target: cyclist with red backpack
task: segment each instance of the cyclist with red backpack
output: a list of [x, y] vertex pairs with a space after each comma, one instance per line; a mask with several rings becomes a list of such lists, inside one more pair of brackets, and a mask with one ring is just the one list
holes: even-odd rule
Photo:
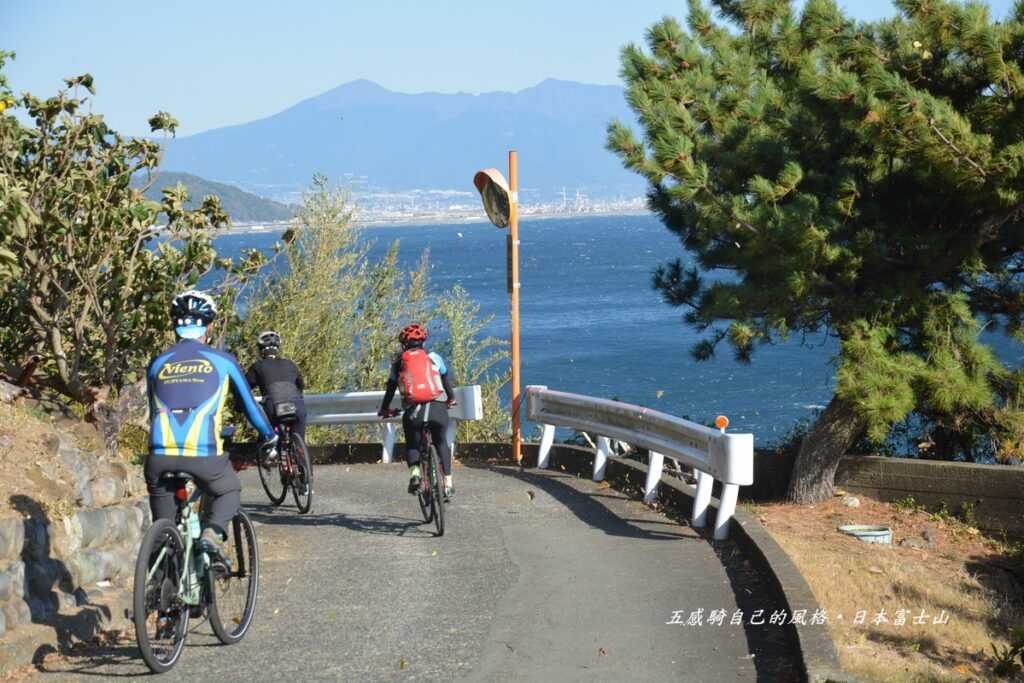
[[403, 423], [406, 445], [406, 460], [409, 467], [410, 479], [407, 492], [414, 495], [421, 485], [420, 458], [420, 436], [423, 425], [423, 405], [430, 404], [427, 424], [433, 441], [441, 458], [444, 475], [445, 500], [454, 496], [451, 472], [451, 452], [445, 435], [448, 424], [448, 408], [456, 404], [450, 382], [448, 368], [439, 354], [427, 351], [422, 347], [428, 335], [426, 328], [416, 324], [411, 324], [400, 330], [399, 339], [403, 349], [392, 364], [383, 400], [378, 415], [386, 418], [390, 413], [389, 409], [396, 390], [400, 390], [403, 401]]

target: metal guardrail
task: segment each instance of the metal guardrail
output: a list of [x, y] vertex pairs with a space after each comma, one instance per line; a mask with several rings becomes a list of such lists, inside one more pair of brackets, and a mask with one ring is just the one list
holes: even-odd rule
[[[308, 394], [304, 398], [307, 411], [307, 425], [382, 424], [383, 463], [392, 463], [396, 434], [401, 422], [401, 417], [384, 419], [376, 415], [384, 396], [384, 391]], [[457, 422], [461, 420], [479, 420], [483, 418], [483, 403], [480, 385], [474, 385], [454, 388], [457, 405], [448, 410], [449, 424], [445, 438], [453, 453]], [[401, 397], [396, 393], [390, 407], [401, 409]]]
[[714, 528], [714, 539], [721, 540], [727, 537], [728, 523], [734, 513], [739, 486], [753, 484], [753, 434], [730, 434], [644, 407], [581, 395], [550, 390], [542, 386], [527, 386], [525, 393], [527, 419], [543, 424], [543, 430], [537, 466], [546, 469], [556, 426], [568, 427], [598, 435], [595, 452], [593, 475], [595, 481], [603, 481], [607, 460], [611, 455], [611, 438], [648, 449], [650, 458], [645, 489], [645, 501], [651, 502], [656, 495], [666, 457], [693, 468], [697, 475], [697, 487], [693, 510], [692, 527], [705, 527], [714, 479], [722, 482], [721, 498]]

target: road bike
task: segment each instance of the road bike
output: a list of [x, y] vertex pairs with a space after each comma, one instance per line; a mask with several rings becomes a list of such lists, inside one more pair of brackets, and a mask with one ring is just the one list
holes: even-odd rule
[[214, 561], [197, 546], [201, 531], [198, 512], [203, 494], [189, 472], [166, 472], [159, 479], [177, 482], [175, 497], [178, 504], [175, 520], [157, 520], [144, 535], [136, 564], [133, 595], [133, 616], [137, 643], [146, 664], [154, 673], [164, 673], [173, 667], [181, 655], [188, 632], [190, 618], [207, 617], [215, 635], [224, 644], [234, 644], [241, 640], [251, 625], [255, 611], [259, 574], [259, 553], [254, 525], [246, 512], [240, 508], [231, 521], [226, 544], [227, 565]]
[[[420, 507], [425, 523], [435, 522], [436, 536], [443, 536], [445, 532], [445, 507], [443, 474], [438, 453], [432, 439], [429, 427], [429, 415], [430, 403], [422, 403], [415, 406], [414, 411], [423, 410], [420, 436], [421, 468], [421, 483], [417, 494]], [[392, 417], [398, 415], [401, 411], [389, 410], [388, 415]]]
[[282, 504], [290, 488], [300, 514], [308, 513], [311, 508], [313, 496], [313, 466], [303, 439], [293, 430], [297, 420], [295, 402], [280, 402], [274, 405], [275, 423], [274, 428], [279, 437], [276, 456], [265, 457], [259, 456], [258, 467], [261, 483], [271, 502], [275, 507]]

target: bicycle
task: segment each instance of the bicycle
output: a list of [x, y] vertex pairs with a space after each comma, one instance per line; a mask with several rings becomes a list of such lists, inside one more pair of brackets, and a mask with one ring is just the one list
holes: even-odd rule
[[[415, 410], [423, 409], [423, 414], [420, 438], [421, 453], [426, 456], [421, 458], [421, 484], [417, 494], [420, 507], [425, 523], [435, 522], [436, 536], [443, 536], [445, 531], [445, 510], [443, 494], [444, 486], [441, 466], [438, 453], [431, 436], [428, 422], [430, 403], [420, 403]], [[388, 410], [389, 417], [397, 416], [402, 411], [396, 410]]]
[[296, 420], [296, 405], [292, 402], [281, 402], [273, 406], [277, 423], [274, 428], [279, 437], [276, 459], [260, 457], [258, 461], [259, 476], [264, 489], [273, 505], [278, 506], [282, 504], [290, 487], [297, 507], [300, 514], [308, 513], [311, 508], [313, 496], [313, 467], [304, 442], [300, 435], [293, 431]]
[[[208, 554], [198, 550], [197, 543], [201, 533], [199, 513], [195, 508], [204, 495], [188, 472], [166, 472], [160, 479], [176, 481], [178, 486], [175, 496], [178, 506], [174, 523], [167, 519], [156, 520], [144, 536], [136, 563], [133, 594], [133, 619], [138, 647], [147, 666], [155, 673], [164, 673], [175, 665], [184, 647], [190, 618], [206, 615], [217, 638], [226, 646], [239, 642], [251, 626], [255, 611], [259, 574], [259, 553], [254, 526], [247, 513], [241, 508], [232, 519], [227, 548], [228, 566], [212, 562]], [[190, 496], [187, 487], [191, 484], [194, 489]]]

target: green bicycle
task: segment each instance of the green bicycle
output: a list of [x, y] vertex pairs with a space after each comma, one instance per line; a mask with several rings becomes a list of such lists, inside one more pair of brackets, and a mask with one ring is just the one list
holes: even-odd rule
[[137, 643], [146, 664], [154, 673], [163, 673], [171, 669], [180, 657], [188, 631], [190, 617], [207, 617], [216, 636], [223, 644], [233, 644], [240, 641], [251, 625], [255, 611], [259, 574], [259, 555], [255, 532], [251, 519], [241, 508], [231, 521], [227, 546], [229, 566], [212, 563], [208, 554], [199, 550], [197, 544], [201, 531], [197, 507], [202, 497], [202, 491], [194, 485], [190, 496], [187, 486], [194, 478], [187, 472], [167, 472], [160, 479], [177, 481], [176, 499], [178, 506], [175, 523], [165, 519], [156, 521], [144, 535], [136, 565], [133, 598], [133, 616]]

